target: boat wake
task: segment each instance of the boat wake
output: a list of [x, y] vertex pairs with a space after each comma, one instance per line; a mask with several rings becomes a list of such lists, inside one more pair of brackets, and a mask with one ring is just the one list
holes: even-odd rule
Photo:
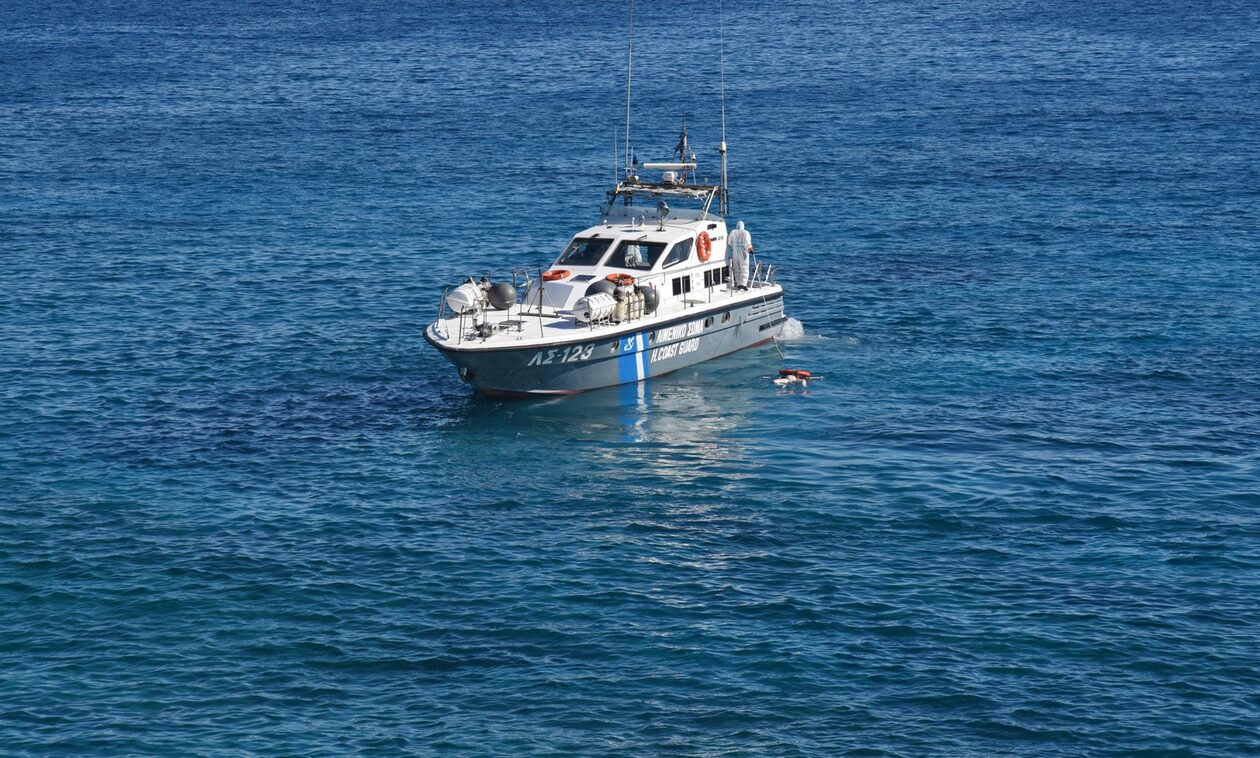
[[788, 317], [778, 338], [779, 342], [808, 342], [837, 340], [846, 347], [857, 347], [860, 343], [860, 339], [854, 335], [845, 335], [835, 336], [818, 332], [811, 334], [806, 332], [801, 321], [792, 317]]
[[784, 324], [779, 337], [780, 341], [797, 341], [805, 338], [805, 331], [802, 322], [795, 318], [789, 317]]

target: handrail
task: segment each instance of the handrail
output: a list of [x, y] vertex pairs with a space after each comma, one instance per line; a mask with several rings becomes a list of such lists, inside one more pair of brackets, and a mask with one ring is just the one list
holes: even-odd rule
[[[541, 334], [545, 334], [543, 319], [557, 319], [565, 317], [547, 292], [542, 282], [540, 268], [537, 281], [530, 279], [531, 269], [512, 267], [511, 280], [515, 286], [521, 282], [520, 277], [524, 277], [524, 290], [521, 294], [521, 300], [505, 311], [487, 311], [485, 316], [488, 321], [507, 321], [513, 318], [538, 317]], [[654, 287], [664, 295], [667, 282], [681, 276], [689, 276], [709, 270], [719, 272], [730, 266], [730, 258], [720, 260], [721, 266], [712, 266], [694, 259], [662, 271], [637, 272], [633, 274], [636, 284]], [[775, 266], [764, 264], [755, 254], [749, 257], [754, 267], [749, 279], [750, 283], [775, 284], [777, 280]], [[718, 274], [710, 277], [705, 293], [708, 304], [713, 303], [714, 290], [731, 289], [731, 281]], [[436, 323], [442, 323], [446, 318], [450, 288], [446, 287], [440, 299]], [[453, 314], [459, 316], [457, 343], [461, 343], [466, 330], [468, 313]], [[537, 303], [532, 303], [526, 300], [530, 287], [536, 284], [538, 292]], [[682, 308], [686, 309], [706, 301], [696, 298], [694, 303], [684, 295]], [[449, 329], [445, 339], [450, 339]], [[503, 315], [501, 319], [494, 317], [499, 314]]]

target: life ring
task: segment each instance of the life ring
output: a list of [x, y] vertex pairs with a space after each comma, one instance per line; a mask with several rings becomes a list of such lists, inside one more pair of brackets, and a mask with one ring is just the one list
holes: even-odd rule
[[550, 270], [543, 273], [541, 278], [545, 281], [553, 281], [562, 280], [570, 276], [570, 271], [561, 269], [562, 270]]
[[619, 286], [633, 286], [636, 280], [633, 276], [623, 273], [614, 273], [606, 276], [607, 280]]
[[697, 238], [696, 246], [697, 256], [700, 262], [707, 262], [711, 256], [712, 246], [712, 240], [706, 231], [701, 231]]

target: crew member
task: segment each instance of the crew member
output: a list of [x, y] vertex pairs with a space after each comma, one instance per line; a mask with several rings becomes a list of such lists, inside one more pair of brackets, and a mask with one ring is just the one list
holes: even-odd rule
[[749, 232], [744, 229], [744, 223], [740, 220], [736, 225], [736, 229], [730, 233], [727, 241], [732, 284], [736, 289], [745, 291], [749, 289], [749, 256], [754, 250]]

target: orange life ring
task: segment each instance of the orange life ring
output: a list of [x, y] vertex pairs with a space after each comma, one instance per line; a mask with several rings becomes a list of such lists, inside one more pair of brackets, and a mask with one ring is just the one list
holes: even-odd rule
[[570, 271], [561, 269], [562, 270], [550, 270], [543, 273], [541, 278], [545, 281], [555, 281], [564, 279], [570, 277]]
[[700, 262], [707, 262], [711, 256], [712, 246], [712, 242], [710, 237], [706, 231], [701, 231], [697, 238], [696, 246], [697, 256]]
[[614, 273], [606, 276], [606, 279], [620, 286], [632, 286], [636, 281], [634, 277], [628, 274], [620, 273]]

